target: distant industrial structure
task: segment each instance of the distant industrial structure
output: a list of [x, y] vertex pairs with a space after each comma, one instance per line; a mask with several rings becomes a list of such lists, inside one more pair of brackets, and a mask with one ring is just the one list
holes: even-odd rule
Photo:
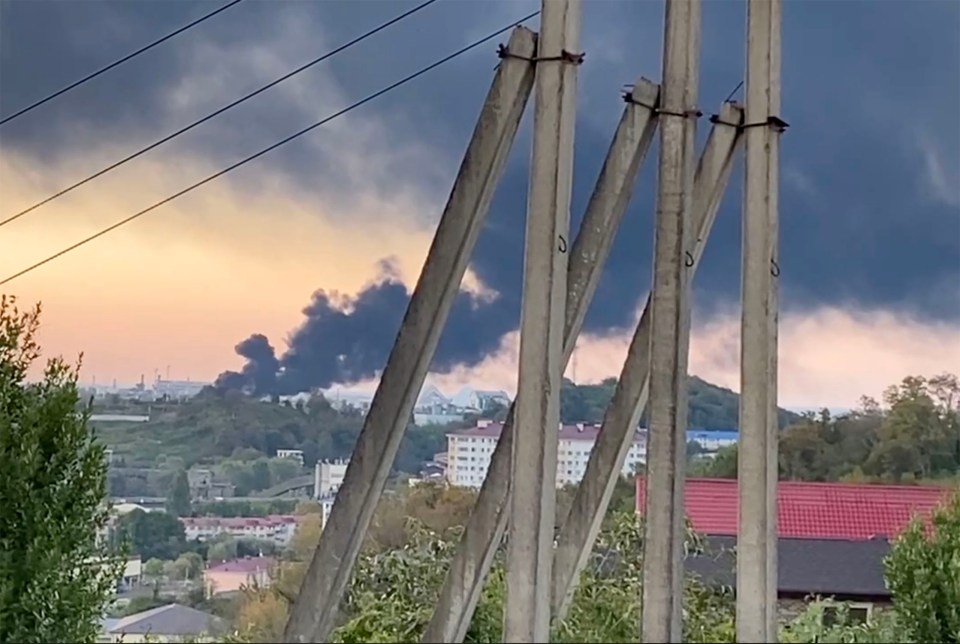
[[91, 396], [96, 400], [102, 400], [114, 396], [122, 400], [133, 400], [141, 402], [149, 402], [165, 400], [170, 401], [181, 401], [189, 399], [197, 395], [205, 387], [210, 386], [211, 383], [201, 381], [161, 379], [158, 374], [150, 385], [146, 383], [143, 376], [137, 384], [131, 386], [127, 385], [120, 385], [114, 380], [111, 385], [105, 385], [94, 382], [87, 386], [82, 387], [84, 396]]
[[435, 385], [427, 384], [421, 392], [414, 409], [414, 421], [415, 425], [444, 424], [461, 421], [469, 414], [477, 414], [494, 409], [507, 409], [511, 403], [511, 397], [503, 390], [477, 390], [470, 387], [465, 387], [452, 397], [447, 397]]

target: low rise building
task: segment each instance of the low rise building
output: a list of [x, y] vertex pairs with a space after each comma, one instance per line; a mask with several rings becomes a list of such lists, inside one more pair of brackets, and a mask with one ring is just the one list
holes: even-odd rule
[[304, 465], [304, 455], [303, 450], [297, 449], [276, 449], [276, 458], [295, 460], [301, 467]]
[[238, 539], [254, 539], [271, 541], [280, 546], [286, 546], [292, 538], [298, 523], [298, 517], [294, 515], [272, 515], [265, 517], [236, 517], [232, 518], [214, 517], [185, 517], [180, 519], [184, 527], [187, 541], [197, 540], [202, 542], [214, 539], [222, 535], [228, 535]]
[[[778, 485], [778, 615], [785, 621], [801, 613], [812, 596], [831, 597], [839, 601], [851, 602], [850, 618], [868, 622], [874, 610], [890, 604], [891, 595], [884, 582], [884, 559], [890, 550], [890, 544], [914, 517], [927, 518], [936, 506], [947, 499], [953, 491], [946, 487], [780, 481]], [[708, 584], [736, 588], [736, 547], [739, 499], [737, 479], [686, 479], [684, 493], [684, 512], [693, 530], [705, 537], [706, 551], [688, 555], [686, 566]], [[638, 513], [643, 513], [646, 497], [646, 484], [643, 476], [637, 478], [636, 508]]]
[[170, 642], [196, 642], [213, 641], [216, 636], [225, 632], [227, 625], [218, 617], [189, 607], [176, 604], [169, 604], [116, 619], [108, 618], [103, 620], [97, 641], [103, 643]]
[[248, 557], [229, 561], [207, 568], [204, 572], [204, 584], [211, 588], [214, 594], [233, 592], [256, 585], [261, 588], [267, 588], [270, 583], [270, 572], [276, 564], [276, 560], [270, 557]]
[[217, 479], [213, 471], [209, 469], [197, 468], [192, 468], [187, 471], [191, 500], [212, 500], [233, 497], [235, 492], [235, 486], [228, 481]]
[[[447, 479], [450, 484], [464, 487], [479, 488], [485, 479], [493, 452], [498, 442], [503, 427], [502, 423], [480, 419], [475, 427], [448, 433]], [[585, 472], [587, 463], [600, 430], [600, 424], [577, 423], [558, 427], [559, 437], [558, 462], [556, 482], [558, 486], [579, 483]], [[638, 430], [623, 466], [623, 475], [632, 475], [646, 460], [646, 436]]]

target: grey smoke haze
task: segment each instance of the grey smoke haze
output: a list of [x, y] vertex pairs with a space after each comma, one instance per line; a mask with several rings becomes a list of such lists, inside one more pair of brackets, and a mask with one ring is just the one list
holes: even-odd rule
[[[960, 2], [854, 1], [785, 3], [783, 117], [792, 124], [783, 141], [781, 208], [783, 306], [786, 313], [830, 306], [901, 312], [922, 320], [960, 320], [960, 291], [955, 287], [960, 253]], [[10, 124], [0, 132], [3, 147], [51, 160], [75, 155], [94, 139], [121, 141], [132, 150], [412, 6], [413, 2], [331, 2], [243, 3], [183, 37], [176, 47], [159, 49], [99, 81]], [[269, 94], [191, 133], [172, 147], [223, 166], [529, 11], [535, 0], [511, 2], [440, 2], [410, 21], [306, 74], [305, 83], [322, 82], [343, 95], [329, 105], [304, 105], [285, 94]], [[16, 2], [0, 1], [0, 114], [5, 114], [212, 8], [206, 3]], [[431, 217], [439, 211], [495, 65], [492, 44], [371, 105], [344, 127], [361, 126], [367, 117], [389, 123], [381, 148], [369, 154], [377, 188], [388, 194], [414, 184], [439, 198], [411, 219]], [[400, 322], [409, 293], [389, 269], [380, 280], [348, 301], [320, 291], [305, 305], [303, 322], [285, 341], [253, 335], [236, 348], [249, 362], [238, 379], [261, 388], [289, 390], [365, 379], [381, 369]], [[658, 78], [662, 2], [586, 2], [574, 196], [574, 227], [581, 216], [621, 108], [618, 90], [641, 74]], [[461, 293], [440, 345], [433, 369], [441, 371], [482, 361], [518, 323], [530, 123], [518, 139], [470, 267], [498, 298], [490, 304]], [[601, 334], [627, 327], [650, 282], [654, 168], [650, 155], [586, 322], [586, 331]], [[704, 2], [701, 107], [710, 114], [742, 78], [744, 3]], [[701, 320], [739, 297], [739, 174], [734, 177], [695, 283], [697, 312]], [[336, 146], [322, 144], [328, 135], [318, 130], [315, 145], [293, 144], [262, 161], [316, 195], [330, 214], [364, 188], [344, 168]], [[180, 109], [170, 97], [184, 73], [210, 67], [210, 96]], [[255, 45], [275, 53], [281, 71], [232, 69], [227, 62]], [[412, 162], [398, 151], [427, 149], [441, 171]], [[257, 173], [243, 170], [244, 182], [257, 186]]]

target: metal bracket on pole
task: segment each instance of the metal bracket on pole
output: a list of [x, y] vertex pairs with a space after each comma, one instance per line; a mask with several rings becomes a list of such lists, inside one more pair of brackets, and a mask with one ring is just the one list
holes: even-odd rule
[[[625, 107], [570, 253], [567, 281], [566, 317], [562, 363], [566, 365], [570, 360], [589, 304], [595, 292], [617, 230], [628, 205], [639, 170], [648, 151], [657, 127], [656, 113], [648, 107], [658, 102], [660, 86], [641, 77], [630, 94], [633, 98]], [[510, 490], [510, 459], [514, 430], [514, 405], [511, 405], [478, 498], [450, 566], [432, 618], [421, 639], [424, 644], [439, 642], [463, 642], [488, 573], [507, 525]]]
[[[534, 81], [534, 64], [521, 60], [505, 60], [496, 73], [417, 284], [352, 455], [347, 471], [283, 634], [285, 642], [328, 642], [353, 568], [396, 455], [413, 408], [474, 247], [517, 130]], [[532, 54], [536, 49], [536, 34], [519, 26], [511, 33], [510, 50]]]
[[[555, 622], [563, 621], [578, 584], [580, 574], [588, 560], [628, 452], [634, 440], [639, 419], [647, 402], [650, 373], [650, 307], [648, 299], [633, 337], [613, 396], [604, 417], [601, 431], [591, 453], [586, 470], [568, 514], [560, 529], [555, 557], [552, 600]], [[740, 143], [739, 124], [742, 120], [742, 108], [729, 103], [722, 106], [720, 118], [715, 121], [699, 162], [693, 190], [692, 224], [697, 235], [690, 253], [690, 279], [696, 271], [732, 171], [735, 153]]]

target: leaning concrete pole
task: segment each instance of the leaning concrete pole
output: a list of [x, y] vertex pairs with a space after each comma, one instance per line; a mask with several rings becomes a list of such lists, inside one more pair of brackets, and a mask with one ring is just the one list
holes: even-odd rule
[[777, 312], [776, 277], [779, 273], [776, 255], [777, 250], [779, 135], [785, 125], [780, 119], [780, 0], [747, 0], [747, 53], [745, 135], [746, 154], [743, 221], [740, 435], [738, 474], [739, 480], [739, 514], [737, 572], [737, 638], [739, 642], [772, 642], [776, 640], [776, 546], [777, 416], [776, 391], [777, 375], [776, 342]]
[[528, 199], [517, 397], [514, 418], [516, 425], [512, 458], [513, 492], [510, 505], [510, 531], [506, 567], [506, 593], [503, 634], [506, 642], [528, 643], [545, 642], [549, 639], [550, 617], [550, 586], [554, 537], [559, 414], [559, 393], [563, 370], [562, 359], [573, 160], [578, 63], [583, 57], [578, 53], [581, 0], [542, 0], [541, 32], [538, 44], [532, 157]]
[[689, 252], [686, 246], [692, 236], [688, 230], [692, 198], [694, 158], [700, 29], [700, 0], [666, 0], [660, 129], [661, 139], [653, 281], [650, 298], [651, 318], [650, 401], [641, 639], [645, 642], [679, 642], [681, 637], [682, 564], [682, 521], [674, 514], [682, 512], [682, 505], [677, 506], [678, 487], [682, 482], [685, 454], [678, 454], [679, 432], [685, 433], [686, 384], [687, 302], [686, 275]]
[[[655, 132], [657, 121], [654, 109], [659, 97], [659, 86], [642, 77], [625, 98], [627, 102], [617, 128], [570, 254], [567, 277], [566, 319], [561, 363], [564, 368], [571, 358], [586, 312], [595, 292], [617, 230], [628, 205], [637, 176]], [[507, 524], [515, 403], [508, 413], [486, 477], [458, 548], [452, 561], [431, 620], [421, 639], [424, 644], [439, 642], [463, 642], [483, 587], [484, 581], [500, 544]]]
[[[647, 402], [650, 373], [651, 314], [648, 300], [632, 340], [610, 404], [605, 414], [601, 430], [569, 512], [559, 532], [553, 572], [553, 618], [555, 623], [564, 619], [578, 584], [580, 574], [587, 562], [603, 521], [611, 496], [636, 433], [639, 419]], [[742, 108], [727, 102], [716, 117], [698, 166], [693, 188], [692, 227], [695, 233], [691, 253], [693, 265], [688, 268], [691, 280], [699, 262], [732, 171], [734, 155], [739, 145], [739, 126], [742, 121]]]
[[511, 35], [508, 48], [519, 56], [503, 60], [494, 78], [413, 295], [353, 453], [346, 475], [294, 606], [284, 634], [285, 642], [328, 642], [360, 548], [393, 463], [416, 398], [422, 386], [448, 314], [454, 300], [513, 141], [534, 80], [534, 64], [530, 61], [536, 49], [536, 34], [519, 27]]

